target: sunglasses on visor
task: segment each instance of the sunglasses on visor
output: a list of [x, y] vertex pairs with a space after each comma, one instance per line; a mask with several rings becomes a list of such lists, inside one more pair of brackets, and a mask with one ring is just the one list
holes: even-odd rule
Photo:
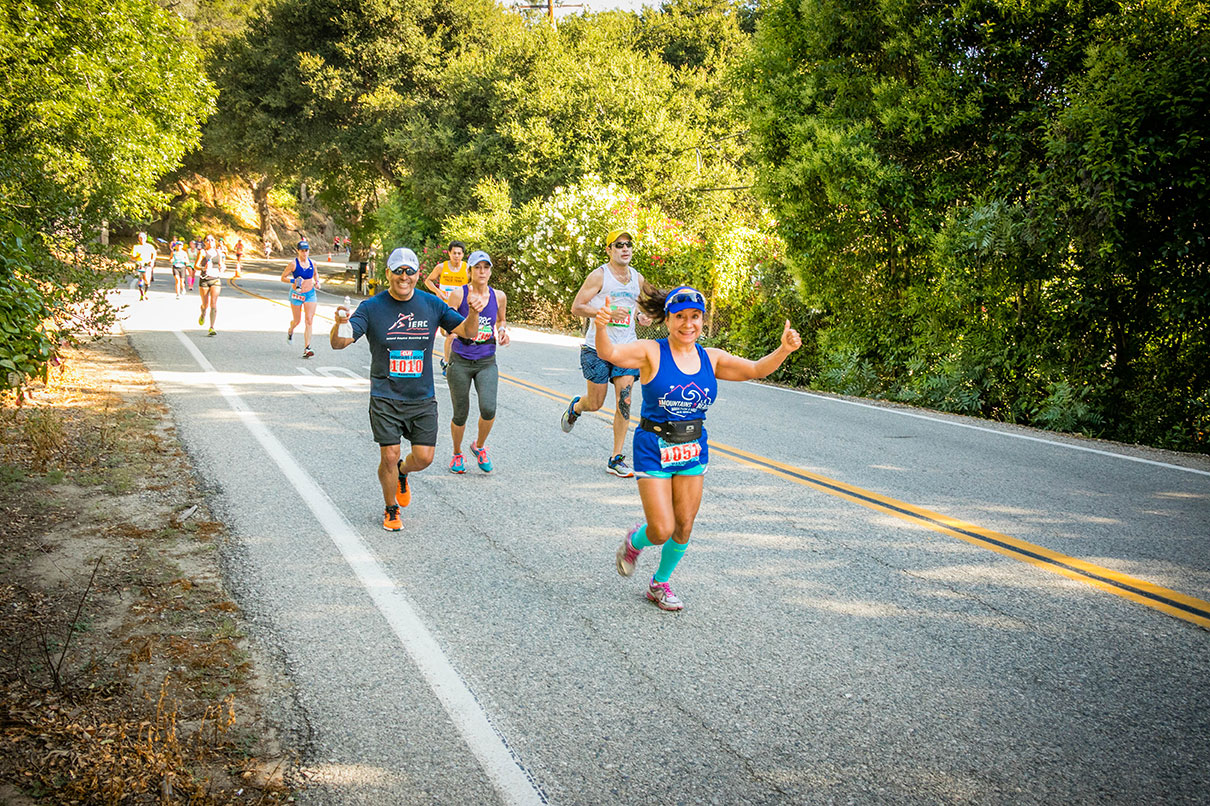
[[698, 291], [691, 289], [683, 289], [677, 291], [666, 298], [664, 306], [666, 312], [671, 306], [684, 303], [697, 304], [704, 308], [705, 304], [704, 296]]

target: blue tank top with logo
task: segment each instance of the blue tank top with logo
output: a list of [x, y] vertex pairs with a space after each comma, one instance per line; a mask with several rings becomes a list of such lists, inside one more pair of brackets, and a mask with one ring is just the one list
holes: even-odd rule
[[657, 422], [704, 419], [707, 410], [717, 396], [718, 386], [708, 354], [701, 345], [695, 345], [700, 362], [700, 368], [695, 375], [686, 375], [675, 363], [666, 338], [657, 340], [660, 352], [660, 362], [658, 371], [651, 381], [642, 385], [642, 417]]

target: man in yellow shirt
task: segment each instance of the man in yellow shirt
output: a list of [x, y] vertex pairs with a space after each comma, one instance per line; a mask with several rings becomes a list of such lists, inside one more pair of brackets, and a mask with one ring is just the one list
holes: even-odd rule
[[[463, 259], [465, 252], [465, 245], [460, 241], [451, 241], [447, 251], [448, 259], [435, 267], [425, 279], [425, 287], [448, 304], [451, 290], [461, 287], [469, 284], [469, 273], [467, 264]], [[443, 355], [441, 362], [442, 375], [446, 375], [446, 370], [450, 357], [453, 335], [442, 330], [441, 332], [445, 337]]]

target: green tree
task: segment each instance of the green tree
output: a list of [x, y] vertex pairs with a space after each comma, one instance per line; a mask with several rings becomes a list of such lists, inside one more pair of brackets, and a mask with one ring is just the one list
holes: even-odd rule
[[20, 387], [29, 376], [42, 372], [64, 342], [98, 333], [115, 314], [101, 291], [108, 281], [100, 260], [85, 255], [87, 238], [104, 219], [146, 219], [164, 200], [155, 183], [198, 141], [200, 122], [210, 111], [214, 90], [200, 69], [200, 55], [180, 19], [146, 0], [79, 0], [67, 4], [45, 0], [4, 4], [0, 17], [0, 197], [0, 388]]
[[[453, 0], [437, 3], [426, 0], [284, 0], [263, 9], [231, 45], [228, 56], [218, 68], [223, 93], [220, 114], [225, 120], [215, 126], [211, 149], [229, 159], [245, 154], [267, 174], [293, 174], [317, 181], [337, 217], [357, 236], [369, 232], [370, 217], [386, 190], [399, 185], [409, 169], [384, 142], [389, 133], [405, 127], [419, 101], [429, 95], [448, 61], [486, 42], [505, 11], [491, 0]], [[354, 252], [365, 248], [364, 242], [358, 242]]]
[[1202, 3], [1149, 0], [1098, 21], [1084, 67], [1068, 86], [1067, 102], [1048, 127], [1046, 163], [1039, 174], [1038, 197], [1048, 214], [1037, 222], [1056, 247], [1071, 246], [1071, 259], [1062, 263], [1056, 281], [1071, 289], [1062, 313], [1073, 351], [1082, 357], [1087, 376], [1103, 391], [1098, 402], [1105, 411], [1125, 413], [1117, 432], [1122, 438], [1210, 449], [1210, 259], [1206, 229], [1210, 193], [1210, 13]]
[[676, 70], [656, 55], [637, 47], [638, 24], [636, 15], [613, 12], [569, 18], [555, 31], [542, 24], [528, 29], [519, 21], [501, 26], [490, 48], [450, 64], [432, 97], [419, 103], [415, 114], [388, 139], [399, 163], [408, 166], [411, 192], [438, 220], [470, 210], [473, 188], [490, 177], [506, 184], [516, 205], [542, 198], [590, 173], [606, 177], [645, 199], [681, 214], [686, 183], [698, 173], [693, 145], [707, 138], [700, 129], [699, 105], [678, 86]]

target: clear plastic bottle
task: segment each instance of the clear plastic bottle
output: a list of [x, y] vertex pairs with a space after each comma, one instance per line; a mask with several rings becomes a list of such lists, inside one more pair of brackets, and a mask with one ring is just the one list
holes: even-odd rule
[[[342, 338], [353, 338], [353, 334], [351, 325], [347, 318], [338, 324], [337, 335]], [[344, 306], [349, 316], [352, 313], [351, 298], [347, 295], [344, 300]]]

